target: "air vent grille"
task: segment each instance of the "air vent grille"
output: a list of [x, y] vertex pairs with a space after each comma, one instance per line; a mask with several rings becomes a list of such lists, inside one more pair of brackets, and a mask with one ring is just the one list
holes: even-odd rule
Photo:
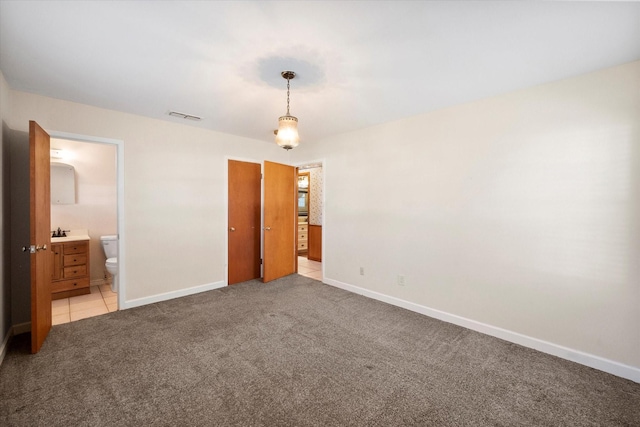
[[198, 121], [202, 120], [202, 118], [197, 116], [180, 112], [174, 111], [170, 111], [169, 114], [170, 116], [179, 117], [179, 118], [191, 120]]

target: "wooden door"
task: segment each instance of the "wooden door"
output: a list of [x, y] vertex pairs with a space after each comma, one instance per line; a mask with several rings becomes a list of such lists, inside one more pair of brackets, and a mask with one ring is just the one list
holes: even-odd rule
[[297, 213], [297, 175], [295, 167], [265, 161], [264, 166], [264, 262], [263, 282], [267, 282], [296, 272], [297, 266], [296, 247]]
[[260, 277], [260, 226], [261, 204], [261, 164], [229, 160], [228, 165], [228, 284], [231, 285]]
[[30, 245], [36, 249], [31, 254], [31, 353], [38, 353], [51, 327], [52, 322], [51, 307], [51, 268], [52, 256], [51, 252], [50, 221], [50, 137], [35, 121], [29, 121], [30, 159]]

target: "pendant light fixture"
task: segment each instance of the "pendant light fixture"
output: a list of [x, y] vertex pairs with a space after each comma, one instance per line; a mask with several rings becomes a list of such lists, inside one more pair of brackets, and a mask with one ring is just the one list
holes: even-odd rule
[[299, 143], [299, 136], [297, 128], [298, 120], [296, 117], [290, 115], [289, 108], [290, 82], [291, 79], [295, 78], [295, 72], [291, 71], [284, 71], [280, 73], [287, 81], [287, 111], [286, 115], [279, 117], [278, 131], [275, 131], [277, 145], [287, 150], [297, 147]]

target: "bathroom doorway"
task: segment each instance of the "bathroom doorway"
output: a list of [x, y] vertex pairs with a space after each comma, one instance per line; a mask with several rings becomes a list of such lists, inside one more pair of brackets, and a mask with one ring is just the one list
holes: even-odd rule
[[[55, 280], [56, 267], [54, 266], [54, 280], [52, 284], [52, 291], [63, 290], [52, 294], [52, 325], [60, 324], [109, 313], [123, 307], [125, 286], [122, 250], [124, 240], [123, 165], [123, 141], [51, 132], [52, 164], [73, 168], [75, 180], [71, 198], [60, 203], [52, 197], [51, 214], [52, 231], [61, 230], [68, 237], [51, 239], [55, 265], [58, 252], [58, 268], [62, 271], [83, 275], [77, 282], [83, 286], [80, 292], [66, 291], [65, 280]], [[101, 244], [101, 236], [119, 235], [118, 244], [118, 289], [115, 293], [110, 286], [113, 277], [106, 271], [104, 251]], [[77, 240], [86, 251], [73, 256], [67, 255], [69, 245], [82, 236], [88, 236], [88, 240]], [[57, 178], [52, 175], [51, 185], [54, 192]], [[67, 267], [66, 262], [71, 262], [72, 267]], [[56, 283], [61, 287], [56, 289]]]
[[324, 277], [323, 252], [325, 192], [324, 187], [324, 160], [303, 163], [298, 165], [298, 207], [299, 211], [298, 220], [298, 273], [302, 275], [322, 281]]

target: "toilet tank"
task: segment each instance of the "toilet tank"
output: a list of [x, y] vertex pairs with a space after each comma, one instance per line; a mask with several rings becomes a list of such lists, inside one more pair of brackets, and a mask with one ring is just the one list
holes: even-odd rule
[[113, 258], [117, 257], [118, 253], [118, 240], [117, 235], [108, 235], [100, 237], [101, 243], [102, 246], [107, 259], [109, 258]]

